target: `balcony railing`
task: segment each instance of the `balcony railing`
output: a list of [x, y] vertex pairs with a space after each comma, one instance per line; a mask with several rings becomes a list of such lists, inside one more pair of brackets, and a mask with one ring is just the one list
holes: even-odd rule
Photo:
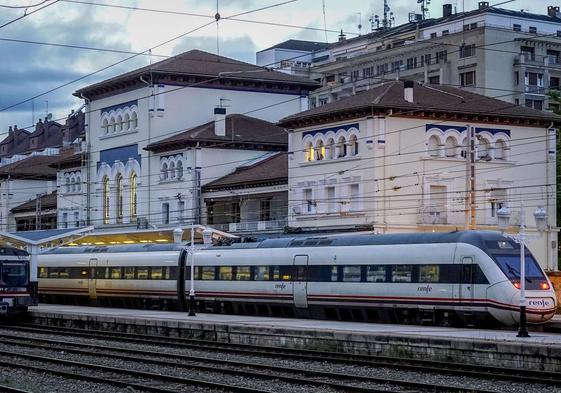
[[212, 224], [208, 224], [209, 226], [219, 230], [230, 232], [254, 232], [274, 230], [280, 229], [284, 228], [287, 224], [286, 218], [280, 220], [258, 221], [248, 221], [236, 223], [228, 223]]

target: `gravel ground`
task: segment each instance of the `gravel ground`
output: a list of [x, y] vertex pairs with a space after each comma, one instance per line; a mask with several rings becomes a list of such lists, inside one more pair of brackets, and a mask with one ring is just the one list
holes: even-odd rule
[[[152, 356], [167, 360], [171, 360], [170, 355], [176, 354], [242, 362], [249, 366], [243, 369], [257, 371], [256, 367], [249, 367], [250, 363], [257, 365], [264, 364], [285, 367], [293, 369], [299, 368], [350, 375], [357, 375], [415, 381], [431, 384], [442, 384], [466, 388], [479, 389], [509, 393], [561, 393], [561, 388], [553, 388], [545, 384], [530, 384], [445, 375], [387, 368], [376, 368], [328, 362], [310, 361], [301, 361], [270, 356], [253, 356], [229, 353], [225, 351], [198, 350], [179, 348], [171, 344], [140, 344], [121, 342], [116, 339], [108, 339], [104, 340], [60, 335], [46, 333], [16, 332], [0, 328], [0, 333], [15, 335], [19, 337], [37, 337], [56, 340], [61, 340], [68, 344], [79, 343], [101, 345], [108, 350], [118, 351], [117, 347], [148, 351], [152, 352]], [[199, 375], [201, 379], [219, 381], [231, 381], [236, 384], [274, 391], [307, 392], [328, 392], [329, 390], [302, 385], [295, 388], [293, 384], [289, 389], [284, 381], [266, 381], [246, 378], [234, 377], [223, 374], [198, 371], [189, 372], [189, 376]], [[159, 366], [148, 365], [140, 362], [118, 361], [120, 366], [144, 371], [148, 369], [158, 373], [160, 367], [164, 367], [166, 373], [175, 372], [170, 375], [185, 375], [185, 369], [176, 367]], [[50, 350], [48, 356], [59, 356], [67, 360], [89, 361], [94, 362], [93, 358], [86, 355], [76, 355]], [[115, 365], [115, 360], [104, 358], [95, 357], [95, 363]], [[39, 354], [41, 350], [24, 350], [30, 353]], [[360, 382], [355, 386], [366, 386]], [[0, 350], [5, 348], [0, 346]], [[158, 353], [163, 355], [158, 357]]]

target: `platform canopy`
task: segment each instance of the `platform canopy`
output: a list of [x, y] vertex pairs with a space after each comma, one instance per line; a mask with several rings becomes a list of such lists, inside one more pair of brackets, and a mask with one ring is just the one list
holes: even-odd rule
[[77, 239], [81, 238], [86, 234], [94, 230], [94, 226], [87, 226], [89, 227], [76, 228], [58, 229], [40, 230], [30, 231], [10, 232], [0, 231], [0, 242], [15, 246], [30, 246], [49, 247], [67, 244]]

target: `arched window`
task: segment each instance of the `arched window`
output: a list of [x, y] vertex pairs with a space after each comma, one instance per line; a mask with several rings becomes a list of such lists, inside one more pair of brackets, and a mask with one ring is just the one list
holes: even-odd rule
[[325, 146], [322, 140], [319, 140], [316, 145], [316, 149], [315, 147], [316, 153], [315, 157], [318, 161], [320, 160], [324, 160], [326, 151], [325, 150]]
[[132, 128], [134, 129], [138, 128], [138, 121], [137, 114], [134, 110], [132, 113], [131, 119], [132, 123]]
[[125, 115], [126, 129], [129, 130], [132, 128], [132, 123], [130, 115], [127, 112]]
[[76, 179], [76, 190], [79, 192], [81, 192], [81, 178], [79, 175]]
[[103, 120], [102, 127], [103, 134], [108, 134], [109, 132], [109, 123], [107, 119], [106, 118]]
[[477, 150], [479, 159], [490, 159], [490, 144], [488, 140], [484, 138], [480, 138], [478, 142], [478, 146]]
[[110, 193], [109, 178], [105, 175], [102, 182], [103, 188], [103, 224], [109, 224], [110, 216]]
[[351, 156], [354, 156], [358, 154], [358, 140], [356, 136], [354, 134], [350, 136], [349, 141], [350, 150]]
[[122, 116], [120, 114], [117, 118], [116, 130], [118, 131], [122, 131], [124, 129], [123, 124]]
[[440, 147], [439, 149], [440, 142], [439, 138], [437, 136], [433, 135], [428, 140], [427, 148], [429, 156], [434, 157], [439, 157], [440, 153]]
[[326, 147], [326, 157], [327, 159], [331, 159], [335, 158], [335, 143], [333, 138], [329, 138], [331, 139], [328, 139]]
[[176, 171], [178, 180], [183, 178], [183, 167], [182, 162], [180, 159], [177, 163]]
[[167, 180], [168, 178], [168, 167], [167, 163], [165, 163], [162, 165], [161, 174], [161, 179], [163, 180]]
[[456, 157], [457, 153], [457, 144], [456, 139], [452, 136], [448, 136], [445, 142], [445, 153], [446, 157]]
[[137, 212], [137, 177], [136, 173], [133, 172], [130, 177], [129, 181], [130, 197], [129, 206], [130, 212], [130, 221], [132, 222], [136, 222]]
[[70, 181], [71, 187], [71, 191], [74, 192], [76, 191], [76, 181], [74, 177], [71, 177]]
[[342, 158], [342, 157], [346, 157], [347, 153], [347, 145], [346, 140], [344, 136], [342, 136], [338, 139], [337, 148], [338, 152], [337, 153], [337, 157]]
[[507, 158], [506, 154], [507, 146], [505, 141], [503, 140], [497, 140], [495, 144], [495, 159], [500, 160], [506, 160]]
[[116, 132], [117, 128], [117, 123], [116, 125], [115, 118], [113, 117], [111, 117], [110, 122], [110, 128], [112, 133]]
[[116, 213], [117, 223], [122, 223], [123, 221], [123, 199], [124, 189], [123, 178], [121, 174], [118, 174], [115, 182], [116, 188]]
[[169, 178], [171, 179], [175, 179], [175, 165], [173, 161], [169, 163]]
[[305, 146], [305, 161], [307, 162], [309, 162], [313, 161], [314, 157], [314, 148], [312, 142], [307, 142]]

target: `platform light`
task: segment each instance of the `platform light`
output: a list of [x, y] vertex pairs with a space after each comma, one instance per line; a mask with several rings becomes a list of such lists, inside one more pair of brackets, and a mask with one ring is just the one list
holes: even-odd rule
[[140, 240], [140, 243], [150, 243], [150, 241], [148, 240]]
[[157, 242], [164, 243], [164, 242], [168, 242], [168, 240], [166, 239], [156, 239], [155, 241]]
[[113, 244], [120, 244], [120, 242], [115, 241], [111, 241], [108, 243]]
[[82, 244], [80, 245], [88, 246], [92, 244], [93, 243], [87, 242], [83, 242], [79, 244]]
[[101, 242], [96, 242], [93, 244], [98, 245], [105, 245], [105, 242], [103, 242], [99, 241]]
[[496, 215], [497, 213], [498, 223], [498, 227], [504, 232], [509, 227], [510, 215], [510, 211], [507, 207], [503, 207], [499, 209], [498, 209]]
[[136, 243], [132, 240], [124, 240], [123, 243], [127, 244], [131, 244]]
[[79, 244], [72, 242], [67, 244], [69, 246], [76, 246]]

